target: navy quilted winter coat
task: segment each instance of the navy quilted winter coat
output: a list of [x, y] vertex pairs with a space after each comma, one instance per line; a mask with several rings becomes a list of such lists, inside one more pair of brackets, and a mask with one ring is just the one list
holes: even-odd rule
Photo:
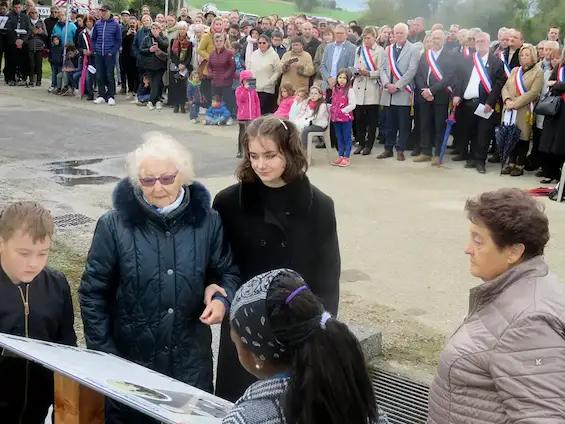
[[98, 221], [79, 290], [79, 296], [86, 340], [88, 348], [112, 353], [206, 391], [212, 392], [213, 370], [210, 327], [200, 322], [199, 317], [204, 309], [203, 296], [207, 281], [215, 281], [228, 292], [228, 301], [232, 299], [239, 285], [239, 276], [228, 243], [224, 241], [221, 220], [217, 212], [211, 209], [209, 192], [197, 182], [185, 187], [185, 198], [178, 208], [165, 217], [157, 213], [143, 198], [139, 189], [133, 187], [129, 179], [123, 179], [113, 192], [114, 209], [104, 214]]

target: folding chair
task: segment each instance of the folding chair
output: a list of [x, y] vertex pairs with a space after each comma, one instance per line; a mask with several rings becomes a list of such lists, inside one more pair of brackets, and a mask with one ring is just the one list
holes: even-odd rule
[[309, 132], [307, 140], [307, 158], [308, 166], [310, 166], [311, 162], [313, 141], [314, 137], [322, 137], [324, 141], [326, 148], [326, 153], [328, 157], [328, 162], [331, 163], [332, 152], [330, 136], [330, 125], [329, 123], [324, 132]]

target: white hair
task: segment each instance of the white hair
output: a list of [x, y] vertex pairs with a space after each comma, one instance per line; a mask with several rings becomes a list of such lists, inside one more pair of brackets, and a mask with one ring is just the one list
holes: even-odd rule
[[490, 34], [486, 32], [478, 32], [475, 34], [475, 38], [480, 37], [488, 38], [487, 39], [487, 40], [490, 44], [491, 39], [490, 38]]
[[187, 22], [185, 21], [180, 21], [176, 24], [177, 28], [184, 28], [188, 29], [189, 26]]
[[135, 150], [127, 155], [126, 162], [129, 177], [133, 184], [139, 185], [139, 176], [140, 166], [143, 161], [148, 158], [154, 158], [173, 161], [176, 165], [179, 175], [183, 184], [192, 184], [195, 176], [191, 152], [171, 136], [157, 132], [150, 132], [143, 136], [144, 142]]
[[409, 26], [405, 23], [399, 23], [394, 26], [394, 30], [396, 31], [396, 28], [399, 27], [403, 28], [406, 34], [407, 33], [408, 35], [409, 30]]

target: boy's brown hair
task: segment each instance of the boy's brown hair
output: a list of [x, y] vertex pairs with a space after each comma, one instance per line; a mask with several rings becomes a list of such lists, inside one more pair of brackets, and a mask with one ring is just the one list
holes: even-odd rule
[[54, 230], [54, 226], [53, 219], [49, 211], [40, 204], [36, 202], [18, 202], [7, 205], [0, 213], [0, 236], [4, 241], [8, 240], [19, 230], [27, 234], [32, 238], [33, 242], [42, 241], [47, 237], [52, 238]]

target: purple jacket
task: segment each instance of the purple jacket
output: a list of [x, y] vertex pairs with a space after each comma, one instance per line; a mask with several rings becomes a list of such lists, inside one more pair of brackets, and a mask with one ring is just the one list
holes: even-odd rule
[[224, 48], [219, 52], [215, 49], [210, 55], [208, 66], [209, 74], [211, 77], [213, 86], [220, 87], [232, 86], [236, 68], [236, 66], [233, 53], [228, 49]]

